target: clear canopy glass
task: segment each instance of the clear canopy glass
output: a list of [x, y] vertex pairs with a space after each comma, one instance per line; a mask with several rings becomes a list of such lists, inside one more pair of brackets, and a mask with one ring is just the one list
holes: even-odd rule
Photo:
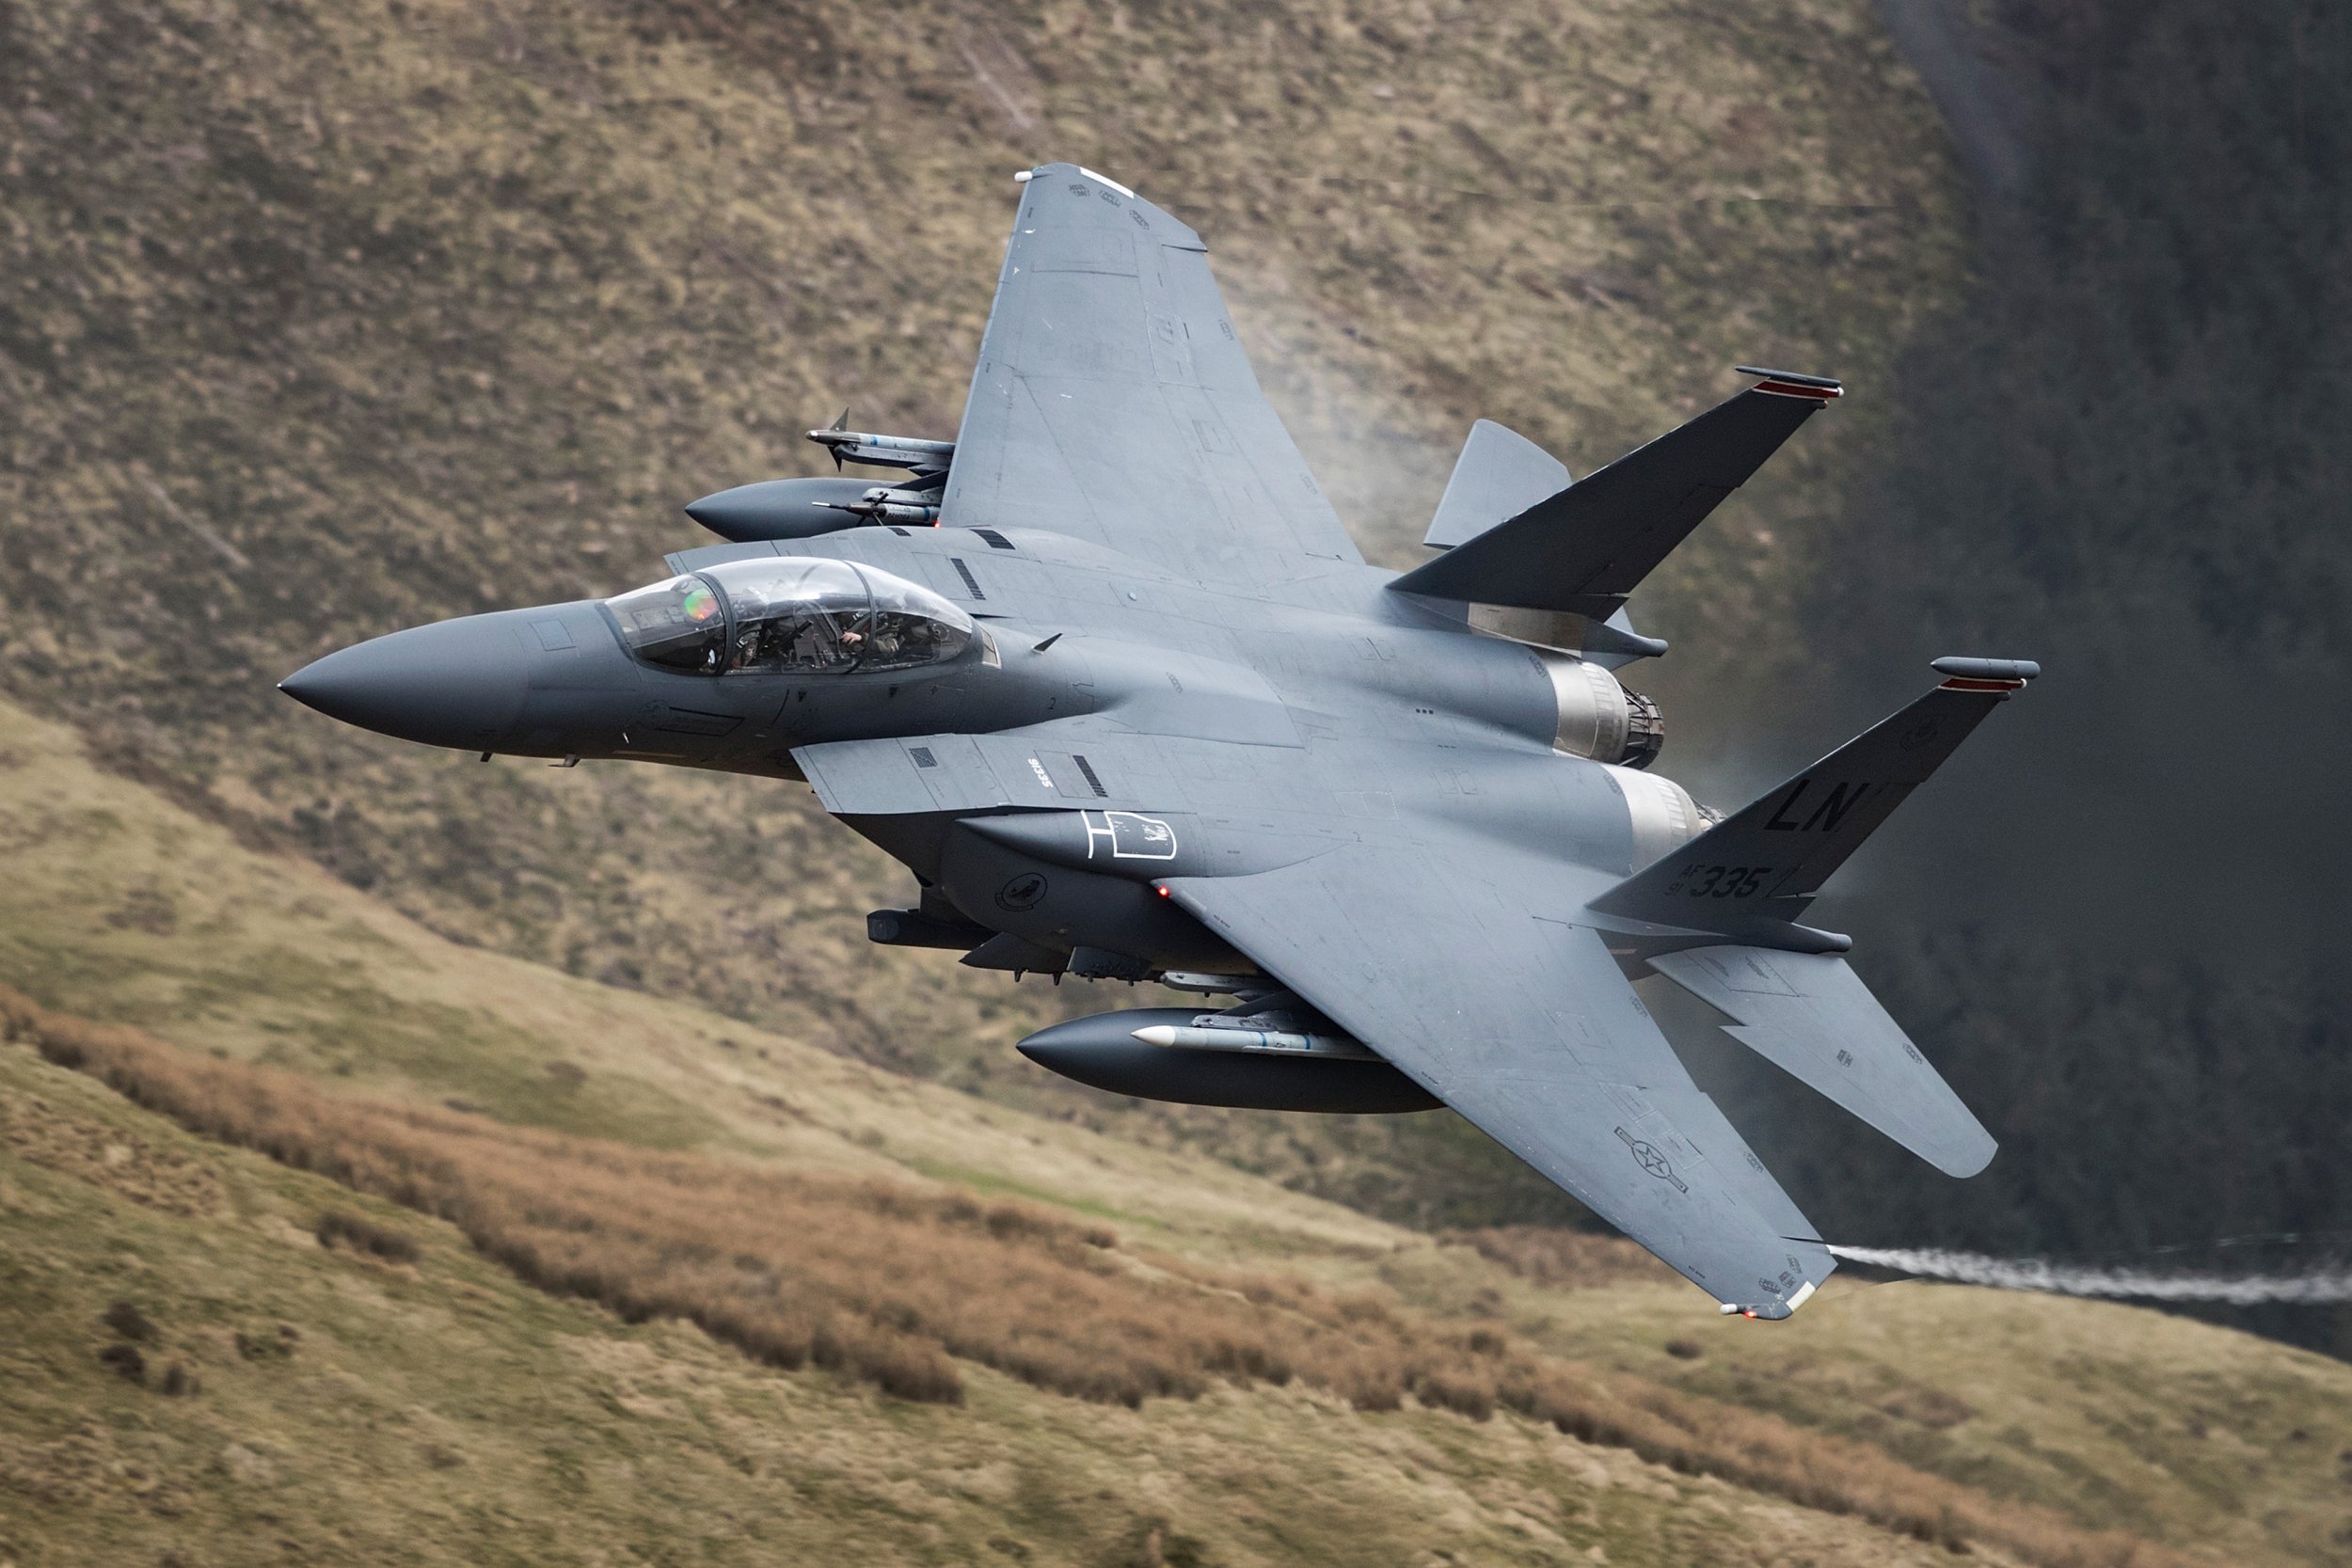
[[840, 673], [909, 669], [953, 660], [973, 641], [975, 625], [963, 611], [935, 593], [872, 567], [833, 559], [787, 557], [730, 562], [618, 596], [606, 602], [636, 656], [663, 668], [696, 673]]
[[681, 576], [605, 601], [632, 653], [648, 663], [683, 673], [718, 673], [725, 639], [725, 610], [715, 589], [697, 576]]

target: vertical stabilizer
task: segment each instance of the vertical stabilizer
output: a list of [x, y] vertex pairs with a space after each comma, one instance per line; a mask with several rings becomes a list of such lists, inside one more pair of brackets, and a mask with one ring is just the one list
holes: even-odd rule
[[1589, 911], [1620, 922], [1610, 928], [1654, 936], [1708, 932], [1728, 941], [1766, 948], [1838, 952], [1851, 945], [1848, 939], [1794, 924], [1825, 881], [1954, 751], [1994, 708], [2040, 674], [2040, 665], [2028, 660], [1947, 657], [1931, 661], [1943, 683], [1899, 711], [1591, 902]]
[[1389, 584], [1392, 592], [1509, 608], [1573, 612], [1604, 622], [1677, 545], [1766, 461], [1799, 426], [1843, 390], [1832, 378], [1741, 368], [1759, 378], [1748, 389], [1581, 480], [1549, 494], [1500, 523], [1485, 527]]
[[1472, 426], [1423, 541], [1427, 546], [1451, 549], [1569, 486], [1571, 477], [1568, 468], [1534, 443], [1493, 420], [1480, 420]]
[[[1534, 443], [1493, 420], [1480, 420], [1472, 426], [1423, 541], [1433, 548], [1453, 549], [1565, 489], [1573, 481], [1569, 469]], [[1472, 604], [1467, 616], [1475, 629], [1518, 641], [1579, 653], [1611, 669], [1664, 652], [1664, 641], [1638, 635], [1621, 609], [1605, 622], [1571, 613]]]

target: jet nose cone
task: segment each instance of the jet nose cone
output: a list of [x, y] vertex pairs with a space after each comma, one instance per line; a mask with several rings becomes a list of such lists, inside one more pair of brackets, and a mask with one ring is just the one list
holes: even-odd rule
[[526, 694], [527, 654], [503, 615], [484, 615], [408, 629], [338, 651], [305, 667], [279, 682], [279, 690], [328, 717], [399, 738], [460, 749], [495, 747], [515, 727]]

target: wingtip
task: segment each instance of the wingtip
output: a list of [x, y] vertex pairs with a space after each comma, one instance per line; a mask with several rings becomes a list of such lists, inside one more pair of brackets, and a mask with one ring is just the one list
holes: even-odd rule
[[1982, 1173], [1996, 1156], [1999, 1147], [1996, 1141], [1979, 1126], [1979, 1136], [1956, 1148], [1941, 1149], [1932, 1155], [1921, 1155], [1945, 1175], [1959, 1180], [1967, 1180]]
[[1787, 1298], [1757, 1303], [1721, 1303], [1719, 1312], [1724, 1316], [1735, 1316], [1762, 1321], [1785, 1321], [1815, 1294], [1819, 1285], [1812, 1281], [1807, 1281]]

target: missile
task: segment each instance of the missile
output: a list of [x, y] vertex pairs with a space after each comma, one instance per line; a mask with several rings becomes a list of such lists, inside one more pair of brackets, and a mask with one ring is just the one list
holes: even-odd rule
[[878, 486], [869, 488], [855, 501], [818, 503], [833, 509], [864, 517], [879, 523], [908, 523], [925, 526], [936, 526], [940, 515], [940, 493], [936, 490], [914, 490]]
[[941, 510], [935, 506], [913, 506], [882, 503], [874, 505], [863, 514], [871, 516], [878, 522], [937, 526]]
[[1356, 1059], [1375, 1059], [1375, 1054], [1352, 1038], [1337, 1035], [1245, 1029], [1237, 1027], [1200, 1026], [1197, 1020], [1194, 1026], [1153, 1024], [1132, 1031], [1133, 1037], [1151, 1045], [1233, 1052], [1259, 1051]]
[[899, 467], [917, 472], [944, 472], [951, 466], [956, 443], [842, 429], [838, 426], [809, 430], [806, 438], [828, 449], [837, 464], [850, 462], [872, 466]]

